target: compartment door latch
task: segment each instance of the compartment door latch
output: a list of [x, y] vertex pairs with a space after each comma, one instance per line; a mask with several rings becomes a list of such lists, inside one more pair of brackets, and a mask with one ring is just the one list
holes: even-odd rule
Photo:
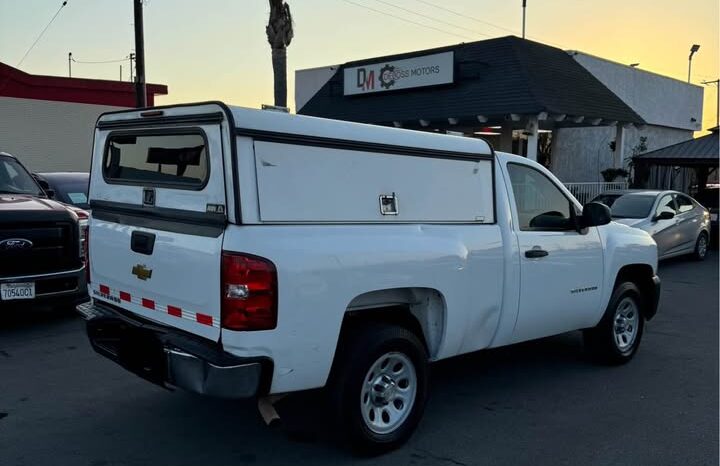
[[379, 197], [380, 213], [383, 215], [398, 215], [399, 211], [399, 205], [397, 196], [395, 192], [391, 194], [381, 194]]

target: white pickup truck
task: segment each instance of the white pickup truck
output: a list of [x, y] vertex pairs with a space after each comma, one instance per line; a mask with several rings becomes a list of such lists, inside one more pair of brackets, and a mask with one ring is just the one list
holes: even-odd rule
[[94, 350], [142, 377], [160, 385], [225, 398], [257, 397], [324, 387], [351, 445], [364, 451], [381, 452], [405, 442], [419, 422], [427, 395], [428, 363], [456, 355], [582, 329], [590, 351], [599, 361], [624, 364], [637, 352], [645, 323], [656, 313], [659, 294], [656, 245], [646, 232], [611, 222], [608, 208], [601, 204], [580, 205], [550, 172], [526, 158], [496, 152], [483, 140], [359, 124], [235, 107], [212, 102], [108, 113], [99, 118], [95, 131], [89, 196], [92, 210], [89, 232], [90, 304], [80, 306]]

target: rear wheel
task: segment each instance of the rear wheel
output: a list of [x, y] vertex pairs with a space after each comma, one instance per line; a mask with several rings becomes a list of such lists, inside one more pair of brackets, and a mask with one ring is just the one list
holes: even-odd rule
[[360, 454], [378, 454], [398, 447], [409, 438], [417, 426], [422, 415], [427, 395], [427, 354], [424, 346], [417, 336], [405, 328], [385, 324], [364, 326], [354, 331], [342, 345], [336, 361], [330, 386], [332, 407], [340, 427], [354, 450]]
[[706, 256], [709, 242], [707, 233], [703, 232], [697, 237], [695, 248], [693, 254], [693, 259], [700, 261], [704, 260]]
[[642, 314], [643, 298], [637, 286], [631, 282], [624, 282], [618, 284], [614, 290], [604, 316], [596, 327], [584, 331], [584, 339], [586, 347], [592, 356], [600, 362], [608, 364], [623, 364], [629, 361], [636, 353], [643, 335], [645, 319]]

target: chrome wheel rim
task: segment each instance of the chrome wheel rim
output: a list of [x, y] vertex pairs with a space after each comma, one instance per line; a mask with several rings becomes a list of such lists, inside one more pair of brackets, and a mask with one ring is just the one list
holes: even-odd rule
[[360, 407], [363, 420], [368, 428], [375, 434], [388, 434], [394, 431], [405, 422], [413, 408], [416, 396], [417, 386], [417, 378], [416, 371], [412, 362], [405, 354], [398, 352], [390, 352], [383, 355], [374, 362], [364, 377], [360, 398]]
[[707, 251], [707, 240], [703, 234], [698, 240], [698, 245], [697, 250], [699, 257], [704, 257]]
[[636, 302], [632, 297], [627, 296], [621, 300], [616, 309], [614, 317], [614, 337], [617, 348], [624, 352], [631, 348], [637, 337], [640, 322], [639, 321], [640, 317]]

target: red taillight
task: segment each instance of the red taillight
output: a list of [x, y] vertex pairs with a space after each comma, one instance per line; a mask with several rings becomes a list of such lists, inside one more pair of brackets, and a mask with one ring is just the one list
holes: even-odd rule
[[275, 328], [277, 324], [277, 272], [274, 264], [266, 259], [251, 255], [223, 252], [222, 257], [222, 280], [221, 289], [222, 297], [221, 324], [223, 328], [242, 331], [253, 330], [267, 330]]
[[89, 246], [89, 214], [85, 211], [78, 209], [74, 211], [78, 218], [80, 247], [79, 254], [84, 266], [85, 266], [86, 280], [88, 284], [90, 281]]

